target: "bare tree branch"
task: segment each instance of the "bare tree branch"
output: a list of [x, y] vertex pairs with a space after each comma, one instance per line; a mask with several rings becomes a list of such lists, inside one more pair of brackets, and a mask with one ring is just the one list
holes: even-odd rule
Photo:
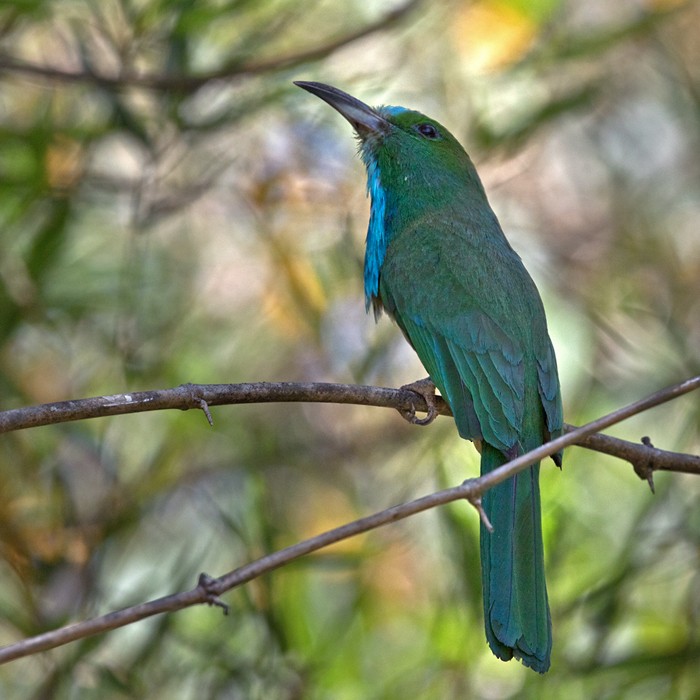
[[88, 83], [104, 87], [116, 89], [127, 87], [135, 87], [160, 91], [177, 91], [185, 93], [191, 92], [212, 81], [219, 80], [231, 80], [237, 78], [253, 76], [294, 67], [301, 64], [319, 60], [339, 49], [376, 32], [387, 28], [400, 20], [419, 5], [424, 0], [409, 0], [372, 24], [318, 47], [266, 60], [241, 64], [238, 60], [218, 70], [198, 75], [152, 75], [125, 73], [115, 76], [99, 74], [91, 71], [70, 71], [23, 61], [7, 55], [0, 55], [0, 73], [12, 73], [35, 77], [45, 80], [69, 83]]
[[458, 486], [442, 490], [415, 500], [383, 510], [272, 553], [216, 578], [202, 574], [196, 587], [189, 591], [167, 596], [61, 628], [0, 648], [0, 664], [82, 639], [166, 612], [171, 612], [202, 603], [227, 607], [218, 599], [221, 594], [283, 566], [296, 559], [334, 543], [441, 505], [464, 498], [474, 505], [481, 514], [480, 503], [484, 492], [530, 465], [568, 446], [583, 442], [596, 432], [660, 404], [671, 400], [700, 387], [700, 377], [695, 377], [649, 396], [578, 428], [572, 429], [560, 437], [476, 479], [470, 479]]
[[[630, 462], [641, 479], [649, 479], [649, 473], [658, 470], [694, 474], [700, 474], [700, 456], [662, 450], [653, 446], [647, 437], [643, 437], [640, 444], [597, 433], [588, 436], [576, 442], [577, 446], [607, 454]], [[575, 426], [565, 425], [565, 431], [571, 431]]]
[[[274, 402], [311, 402], [349, 404], [393, 408], [403, 415], [415, 410], [427, 413], [428, 407], [423, 396], [406, 388], [397, 389], [380, 387], [331, 383], [278, 383], [261, 382], [251, 383], [203, 385], [188, 384], [169, 389], [136, 392], [45, 404], [0, 412], [0, 433], [58, 423], [124, 414], [167, 409], [202, 409], [210, 422], [208, 406]], [[657, 449], [647, 444], [637, 444], [604, 435], [592, 435], [574, 443], [582, 447], [612, 455], [631, 462], [640, 478], [648, 479], [649, 473], [658, 470], [700, 474], [700, 457]], [[452, 416], [449, 407], [443, 399], [436, 396], [436, 408], [441, 415]], [[687, 392], [700, 385], [700, 377], [694, 377], [678, 386], [691, 386]], [[566, 425], [566, 431], [576, 430], [575, 426]]]
[[[0, 412], [0, 433], [51, 424], [101, 417], [166, 409], [200, 409], [205, 404], [210, 406], [221, 405], [276, 402], [310, 402], [367, 405], [410, 411], [414, 406], [416, 410], [427, 410], [423, 397], [409, 390], [331, 383], [281, 383], [260, 382], [252, 383], [199, 385], [187, 384], [171, 389], [144, 391], [58, 402]], [[440, 399], [440, 413], [451, 415], [446, 403]]]

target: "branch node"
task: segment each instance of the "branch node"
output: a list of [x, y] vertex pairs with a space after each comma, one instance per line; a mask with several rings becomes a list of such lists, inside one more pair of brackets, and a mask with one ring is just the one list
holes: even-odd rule
[[[653, 478], [654, 469], [652, 463], [652, 456], [650, 455], [641, 459], [637, 459], [632, 462], [635, 473], [643, 480], [646, 480], [649, 485], [652, 494], [655, 494], [655, 486]], [[648, 435], [641, 438], [641, 443], [649, 449], [655, 449]]]
[[208, 605], [223, 608], [224, 615], [228, 615], [230, 607], [220, 599], [216, 589], [218, 581], [202, 571], [199, 576], [197, 586], [205, 595], [205, 601]]
[[210, 426], [213, 427], [214, 423], [208, 404], [201, 394], [201, 386], [190, 383], [182, 384], [180, 388], [187, 393], [189, 405], [182, 410], [188, 410], [191, 408], [202, 410]]
[[401, 416], [411, 424], [422, 426], [426, 426], [433, 422], [438, 415], [435, 393], [436, 388], [434, 383], [430, 377], [401, 386], [401, 390], [410, 391], [422, 397], [427, 406], [427, 415], [420, 419], [416, 417], [416, 410], [412, 401], [410, 409], [398, 409]]

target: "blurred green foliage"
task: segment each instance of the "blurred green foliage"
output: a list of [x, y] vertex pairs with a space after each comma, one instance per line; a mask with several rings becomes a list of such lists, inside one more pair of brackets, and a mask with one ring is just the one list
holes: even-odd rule
[[[503, 226], [541, 287], [560, 364], [567, 422], [581, 423], [700, 370], [700, 47], [698, 2], [425, 1], [393, 14], [395, 3], [270, 0], [33, 0], [0, 7], [0, 371], [1, 408], [185, 383], [299, 379], [402, 384], [424, 374], [395, 327], [364, 316], [361, 283], [362, 244], [367, 215], [362, 173], [346, 123], [290, 85], [297, 77], [334, 83], [371, 103], [405, 104], [436, 116], [460, 137], [474, 156]], [[696, 477], [659, 473], [655, 497], [624, 463], [575, 448], [568, 450], [562, 474], [547, 465], [542, 480], [548, 575], [555, 635], [552, 671], [543, 677], [490, 656], [482, 631], [476, 515], [459, 503], [327, 549], [227, 595], [231, 615], [204, 607], [164, 616], [0, 668], [2, 698], [581, 698], [698, 698], [700, 691], [700, 488]], [[3, 436], [0, 442], [0, 642], [4, 644], [77, 620], [191, 587], [201, 570], [215, 575], [330, 527], [475, 474], [476, 457], [445, 418], [423, 431], [380, 409], [311, 405], [266, 405], [217, 408], [213, 430], [197, 412], [144, 414], [47, 427]], [[635, 441], [647, 433], [658, 448], [699, 451], [700, 403], [691, 395], [619, 426], [615, 434]]]

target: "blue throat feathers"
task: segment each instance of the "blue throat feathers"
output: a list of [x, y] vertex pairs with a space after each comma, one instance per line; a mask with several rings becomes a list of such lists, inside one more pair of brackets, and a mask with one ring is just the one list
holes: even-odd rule
[[370, 306], [374, 304], [375, 316], [378, 316], [381, 306], [377, 305], [379, 298], [379, 283], [380, 271], [383, 264], [388, 244], [385, 225], [386, 205], [386, 194], [381, 182], [381, 177], [376, 157], [367, 149], [363, 149], [362, 157], [367, 169], [367, 191], [371, 201], [370, 216], [367, 234], [364, 267], [364, 285], [366, 310], [369, 311]]
[[[387, 208], [386, 193], [382, 185], [379, 165], [371, 141], [366, 142], [361, 145], [361, 156], [367, 171], [367, 192], [371, 200], [370, 217], [366, 241], [364, 272], [365, 305], [367, 312], [373, 306], [376, 319], [381, 314], [382, 306], [379, 296], [379, 285], [380, 273], [386, 254], [388, 243], [388, 236], [386, 228], [386, 220]], [[383, 116], [395, 115], [402, 112], [407, 111], [405, 107], [385, 105], [378, 108], [377, 112]]]

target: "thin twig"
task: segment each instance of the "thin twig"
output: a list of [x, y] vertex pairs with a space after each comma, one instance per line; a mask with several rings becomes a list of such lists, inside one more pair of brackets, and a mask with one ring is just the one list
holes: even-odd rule
[[125, 72], [115, 76], [100, 74], [90, 71], [73, 71], [22, 61], [10, 56], [0, 55], [0, 73], [14, 73], [56, 82], [75, 83], [86, 83], [116, 89], [135, 87], [160, 91], [173, 91], [189, 93], [212, 81], [223, 81], [258, 75], [291, 68], [301, 64], [319, 60], [341, 48], [386, 28], [395, 23], [417, 7], [424, 0], [410, 0], [369, 25], [321, 46], [266, 60], [241, 64], [237, 61], [218, 70], [198, 75], [157, 75], [137, 74]]
[[[223, 405], [276, 402], [311, 402], [349, 404], [393, 408], [403, 414], [416, 410], [426, 413], [429, 409], [423, 395], [406, 388], [396, 389], [391, 388], [333, 383], [280, 383], [260, 382], [252, 383], [201, 385], [188, 384], [169, 389], [135, 392], [45, 404], [0, 412], [0, 433], [72, 421], [157, 410], [174, 409], [184, 410]], [[641, 477], [646, 478], [646, 469], [700, 474], [700, 456], [671, 452], [602, 435], [591, 435], [574, 443], [582, 447], [612, 455], [630, 462]], [[451, 416], [449, 407], [438, 395], [435, 407], [440, 415]], [[694, 388], [700, 383], [700, 376], [686, 381]], [[566, 431], [573, 431], [577, 427], [566, 425]]]
[[281, 567], [298, 558], [340, 541], [438, 506], [461, 499], [469, 500], [477, 509], [481, 497], [485, 491], [538, 461], [584, 439], [591, 434], [700, 387], [700, 376], [661, 391], [571, 431], [552, 441], [476, 479], [470, 479], [458, 486], [446, 489], [351, 522], [280, 550], [240, 567], [216, 579], [202, 573], [196, 587], [190, 590], [126, 608], [23, 640], [0, 648], [0, 664], [120, 627], [161, 613], [175, 611], [197, 604], [225, 606], [218, 598], [223, 593]]
[[[413, 405], [417, 410], [428, 411], [424, 398], [411, 390], [333, 383], [256, 382], [252, 383], [195, 385], [187, 384], [175, 388], [126, 393], [51, 403], [0, 412], [0, 433], [52, 424], [102, 417], [167, 409], [201, 409], [203, 400], [208, 406], [276, 402], [310, 402], [367, 405], [408, 411]], [[451, 415], [448, 405], [438, 397], [438, 408], [443, 415]]]

